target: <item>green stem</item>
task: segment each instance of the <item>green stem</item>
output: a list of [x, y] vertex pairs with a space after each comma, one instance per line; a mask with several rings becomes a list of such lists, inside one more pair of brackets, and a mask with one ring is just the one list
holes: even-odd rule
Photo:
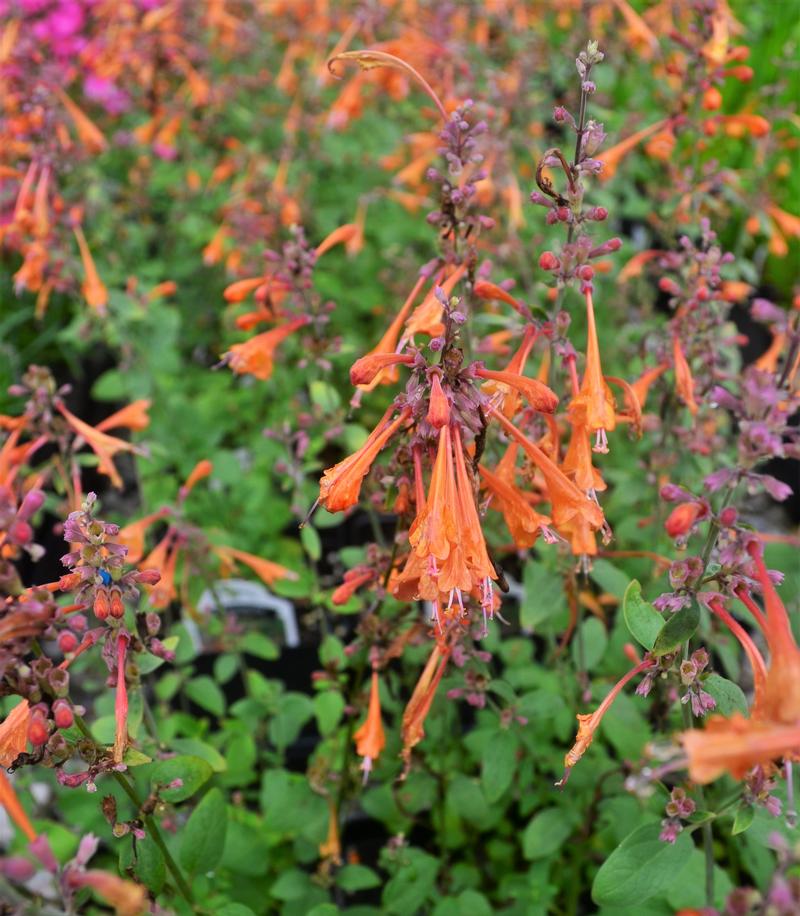
[[[164, 841], [157, 823], [151, 815], [147, 814], [142, 817], [153, 841], [162, 854], [166, 866], [173, 878], [178, 889], [188, 904], [194, 907], [194, 899], [191, 889], [179, 867], [172, 856]], [[122, 773], [115, 771], [111, 771], [111, 775], [129, 798], [139, 813], [144, 803], [127, 777]], [[94, 738], [82, 717], [75, 715], [74, 720], [76, 725], [86, 738], [94, 742]]]

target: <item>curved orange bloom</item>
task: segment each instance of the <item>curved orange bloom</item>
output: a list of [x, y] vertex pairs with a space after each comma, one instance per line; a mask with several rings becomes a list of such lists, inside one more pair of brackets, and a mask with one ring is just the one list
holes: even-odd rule
[[[501, 287], [495, 284], [485, 280], [477, 280], [474, 285], [473, 291], [478, 298], [489, 301], [501, 301], [512, 306], [521, 316], [527, 320], [530, 318], [529, 310], [511, 294]], [[532, 328], [534, 340], [537, 332], [535, 328]], [[526, 332], [526, 336], [531, 329], [527, 328]]]
[[36, 840], [37, 834], [14, 789], [5, 772], [0, 769], [0, 805], [5, 808], [9, 816], [30, 841]]
[[350, 373], [351, 384], [355, 386], [369, 386], [385, 369], [400, 364], [411, 365], [414, 361], [414, 355], [392, 352], [372, 352], [360, 358], [351, 366]]
[[126, 562], [133, 564], [137, 564], [144, 554], [145, 542], [145, 535], [150, 526], [167, 515], [169, 510], [163, 508], [121, 528], [116, 538], [117, 542], [127, 547]]
[[104, 314], [108, 301], [108, 295], [107, 290], [100, 278], [84, 235], [80, 226], [75, 226], [73, 230], [78, 244], [84, 271], [84, 280], [82, 291], [88, 305], [100, 314]]
[[289, 580], [294, 580], [298, 578], [297, 573], [277, 563], [238, 549], [227, 546], [213, 546], [213, 550], [228, 566], [232, 566], [234, 560], [249, 566], [269, 587], [276, 581], [284, 579]]
[[353, 735], [358, 755], [363, 758], [361, 768], [364, 773], [364, 781], [366, 782], [375, 760], [379, 757], [385, 746], [385, 736], [382, 722], [379, 689], [379, 680], [377, 670], [373, 670], [372, 675], [369, 704], [366, 720]]
[[587, 430], [596, 434], [595, 451], [606, 453], [608, 449], [606, 433], [616, 427], [616, 416], [614, 398], [603, 376], [599, 349], [592, 296], [591, 291], [587, 290], [585, 294], [587, 313], [587, 342], [586, 363], [580, 391], [572, 400], [568, 408], [570, 415], [576, 422], [585, 424]]
[[95, 429], [102, 431], [118, 428], [126, 428], [139, 431], [145, 429], [150, 424], [150, 419], [147, 413], [151, 405], [151, 401], [147, 399], [141, 399], [135, 401], [106, 418], [96, 425]]
[[435, 428], [440, 429], [448, 424], [450, 419], [450, 408], [449, 403], [443, 389], [440, 378], [441, 373], [437, 372], [433, 372], [431, 378], [431, 392], [429, 400], [429, 408], [426, 415], [426, 420]]
[[81, 436], [95, 453], [99, 459], [98, 470], [110, 477], [113, 485], [118, 488], [122, 488], [123, 482], [113, 462], [113, 457], [117, 452], [124, 451], [136, 453], [138, 449], [131, 443], [109, 435], [89, 425], [72, 414], [61, 402], [57, 402], [56, 406], [74, 432]]
[[605, 490], [607, 486], [599, 472], [593, 465], [591, 442], [589, 433], [585, 426], [579, 423], [573, 423], [570, 441], [561, 466], [563, 471], [582, 491], [594, 493]]
[[181, 499], [185, 499], [197, 483], [210, 475], [213, 471], [213, 463], [207, 459], [202, 459], [196, 464], [179, 490], [179, 495]]
[[532, 547], [541, 532], [546, 534], [546, 527], [550, 521], [549, 517], [536, 512], [517, 488], [483, 466], [479, 466], [479, 471], [487, 489], [493, 497], [493, 506], [502, 513], [507, 527], [517, 548], [524, 549]]
[[0, 766], [8, 768], [18, 756], [26, 751], [27, 745], [27, 736], [30, 717], [30, 706], [27, 700], [21, 700], [8, 714], [0, 726]]
[[475, 375], [480, 378], [486, 379], [517, 390], [535, 410], [546, 413], [553, 413], [558, 405], [558, 397], [549, 387], [538, 380], [529, 378], [512, 371], [493, 371], [481, 367], [475, 370]]
[[605, 519], [601, 508], [570, 480], [558, 466], [539, 448], [520, 432], [494, 407], [488, 410], [495, 417], [507, 433], [521, 445], [528, 456], [544, 476], [551, 507], [551, 514], [555, 528], [570, 538], [573, 552], [577, 554], [594, 554], [596, 550], [592, 534], [605, 526]]
[[[376, 346], [352, 367], [373, 357], [381, 355], [394, 355], [398, 349], [398, 342], [402, 326], [406, 319], [420, 290], [427, 281], [428, 277], [420, 276], [397, 314]], [[367, 383], [356, 383], [363, 391], [369, 391], [381, 384], [388, 384], [396, 382], [398, 378], [397, 368], [388, 364]]]
[[651, 385], [669, 368], [669, 363], [661, 363], [661, 364], [642, 373], [640, 377], [632, 382], [630, 386], [636, 396], [641, 410], [644, 410], [645, 405]]
[[439, 684], [446, 668], [451, 650], [441, 648], [438, 643], [434, 647], [403, 714], [401, 732], [403, 744], [402, 755], [405, 761], [407, 770], [410, 764], [411, 751], [424, 737], [424, 723], [434, 699]]
[[404, 409], [393, 422], [386, 425], [395, 408], [391, 406], [360, 449], [331, 468], [326, 469], [320, 482], [319, 502], [331, 513], [343, 511], [355, 505], [358, 501], [362, 482], [377, 455], [400, 427], [406, 422], [411, 412], [408, 408]]
[[673, 335], [673, 353], [676, 390], [678, 395], [694, 417], [699, 409], [694, 397], [694, 380], [679, 339], [677, 335]]
[[753, 613], [765, 636], [770, 652], [770, 661], [767, 667], [749, 635], [727, 612], [719, 599], [710, 601], [709, 608], [726, 623], [743, 646], [753, 668], [755, 695], [749, 720], [738, 714], [729, 718], [714, 716], [704, 728], [688, 730], [680, 736], [688, 757], [689, 772], [692, 779], [700, 783], [710, 782], [726, 772], [740, 780], [755, 765], [768, 766], [779, 758], [800, 759], [800, 651], [794, 637], [787, 612], [770, 579], [757, 542], [753, 542], [747, 547], [755, 565], [762, 591], [765, 613], [760, 612], [744, 588], [737, 590], [738, 596]]
[[90, 153], [99, 153], [107, 148], [107, 142], [103, 134], [95, 124], [67, 94], [55, 84], [53, 90], [66, 109], [72, 120], [80, 140]]
[[573, 746], [564, 758], [565, 774], [558, 785], [563, 784], [566, 780], [572, 767], [577, 764], [591, 744], [596, 730], [605, 714], [621, 691], [630, 680], [638, 674], [657, 664], [653, 659], [646, 659], [627, 672], [614, 686], [609, 692], [598, 708], [592, 714], [578, 714], [576, 717], [579, 723], [578, 732]]
[[669, 123], [669, 119], [664, 119], [636, 132], [602, 153], [603, 168], [599, 176], [601, 180], [608, 180], [614, 175], [622, 159], [644, 140], [653, 134], [661, 130]]
[[226, 354], [225, 358], [233, 371], [238, 374], [251, 374], [261, 380], [269, 379], [273, 371], [274, 353], [279, 344], [295, 331], [308, 323], [308, 317], [302, 316], [282, 325], [257, 335], [240, 344], [232, 345]]
[[[432, 337], [442, 333], [444, 326], [442, 322], [442, 316], [443, 306], [432, 289], [422, 302], [409, 317], [403, 332], [403, 340], [411, 339], [416, 333], [422, 333]], [[452, 293], [454, 288], [465, 272], [468, 265], [461, 263], [441, 284], [441, 289], [445, 297], [449, 297]]]

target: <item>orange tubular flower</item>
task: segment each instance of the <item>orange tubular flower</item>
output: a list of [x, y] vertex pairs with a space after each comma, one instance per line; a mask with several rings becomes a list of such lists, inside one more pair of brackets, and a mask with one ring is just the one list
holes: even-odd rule
[[84, 235], [80, 226], [74, 226], [74, 232], [79, 248], [84, 271], [84, 280], [82, 291], [88, 305], [100, 314], [104, 314], [108, 301], [107, 289], [101, 280], [97, 271], [90, 251]]
[[[381, 355], [394, 355], [398, 348], [398, 342], [402, 326], [406, 319], [420, 290], [427, 281], [427, 277], [419, 276], [409, 295], [379, 342], [372, 350], [354, 364], [351, 374], [356, 365], [368, 366], [369, 364], [363, 361]], [[381, 384], [389, 384], [397, 381], [398, 375], [397, 370], [390, 362], [367, 383], [358, 383], [360, 390], [369, 391]]]
[[663, 129], [669, 123], [667, 118], [640, 130], [614, 146], [604, 151], [602, 155], [603, 168], [600, 174], [601, 180], [607, 180], [613, 177], [622, 159], [645, 139]]
[[574, 745], [566, 755], [564, 760], [565, 770], [564, 777], [556, 785], [562, 785], [566, 782], [570, 771], [580, 760], [593, 741], [594, 734], [603, 717], [626, 684], [636, 675], [657, 664], [653, 659], [645, 659], [625, 674], [614, 686], [594, 713], [577, 715], [579, 726]]
[[379, 680], [377, 670], [373, 670], [372, 675], [369, 704], [366, 720], [353, 735], [358, 755], [363, 758], [361, 768], [364, 773], [364, 783], [366, 783], [374, 763], [379, 757], [385, 746], [385, 736], [382, 723], [379, 690]]
[[62, 403], [58, 402], [56, 406], [74, 432], [83, 438], [99, 458], [98, 470], [110, 477], [113, 485], [118, 488], [122, 488], [123, 482], [113, 463], [113, 457], [117, 452], [124, 451], [136, 453], [137, 449], [133, 444], [107, 434], [85, 423], [70, 412]]
[[320, 483], [320, 493], [318, 501], [331, 513], [345, 510], [355, 505], [358, 501], [362, 482], [376, 457], [389, 440], [411, 415], [410, 409], [404, 409], [395, 420], [387, 424], [389, 418], [395, 409], [391, 406], [360, 449], [339, 463], [325, 471]]
[[[527, 320], [530, 318], [529, 310], [506, 290], [496, 284], [483, 280], [477, 280], [474, 285], [473, 291], [478, 298], [489, 301], [501, 301], [512, 306], [521, 316]], [[534, 340], [536, 335], [536, 330], [532, 328]]]
[[677, 335], [673, 335], [673, 354], [676, 389], [678, 395], [694, 417], [699, 409], [694, 397], [694, 380], [679, 339]]
[[596, 433], [594, 451], [608, 453], [607, 433], [616, 427], [616, 417], [614, 399], [609, 387], [603, 377], [591, 290], [587, 290], [585, 296], [586, 300], [588, 328], [586, 362], [582, 383], [578, 395], [573, 398], [568, 409], [574, 422], [585, 424], [588, 431]]
[[728, 719], [720, 716], [713, 717], [703, 729], [688, 730], [681, 735], [681, 741], [687, 754], [690, 777], [697, 782], [708, 783], [728, 771], [735, 779], [741, 779], [754, 765], [768, 766], [779, 758], [800, 759], [800, 651], [794, 638], [787, 612], [770, 579], [762, 557], [760, 545], [754, 541], [747, 548], [754, 562], [762, 590], [765, 612], [761, 614], [743, 587], [737, 591], [738, 596], [753, 611], [756, 621], [763, 630], [770, 652], [769, 666], [765, 666], [758, 650], [744, 630], [725, 610], [719, 599], [710, 601], [709, 608], [725, 622], [744, 647], [754, 671], [755, 696], [749, 720], [738, 714]]
[[186, 498], [197, 483], [210, 475], [213, 471], [213, 465], [211, 461], [207, 459], [203, 459], [198, 462], [190, 473], [185, 482], [181, 487], [179, 491], [179, 498], [182, 500]]
[[[432, 337], [442, 333], [444, 326], [441, 319], [443, 307], [434, 290], [431, 290], [420, 305], [415, 310], [408, 320], [403, 333], [403, 340], [411, 339], [416, 333], [422, 333]], [[452, 293], [454, 288], [465, 272], [468, 265], [462, 263], [441, 283], [441, 290], [445, 297], [449, 297]]]
[[574, 553], [591, 555], [597, 552], [593, 534], [604, 527], [605, 521], [601, 508], [575, 485], [546, 454], [513, 426], [500, 411], [490, 407], [490, 412], [509, 435], [519, 443], [544, 477], [551, 506], [551, 514], [555, 528], [570, 538]]
[[80, 141], [90, 153], [99, 153], [107, 148], [107, 142], [101, 131], [71, 98], [57, 86], [52, 86], [53, 90], [64, 106], [71, 117]]
[[0, 766], [7, 768], [11, 766], [13, 762], [20, 754], [25, 752], [27, 747], [27, 736], [30, 717], [30, 707], [27, 700], [21, 700], [10, 712], [0, 726]]
[[251, 374], [261, 380], [269, 379], [273, 371], [273, 363], [275, 350], [280, 343], [297, 330], [308, 323], [308, 317], [301, 316], [269, 331], [259, 334], [243, 343], [232, 345], [229, 351], [225, 354], [225, 358], [233, 371], [238, 374]]
[[270, 587], [276, 581], [285, 579], [293, 581], [299, 578], [295, 572], [279, 564], [238, 549], [227, 546], [214, 546], [214, 550], [223, 562], [229, 566], [233, 566], [235, 561], [245, 564], [263, 580]]
[[553, 413], [558, 405], [558, 398], [550, 388], [536, 379], [531, 379], [511, 371], [493, 371], [480, 367], [474, 371], [477, 377], [493, 381], [512, 388], [520, 392], [532, 407], [539, 412], [548, 413]]
[[146, 516], [139, 520], [121, 528], [117, 537], [117, 542], [127, 547], [126, 562], [133, 564], [137, 564], [144, 554], [145, 540], [145, 535], [150, 526], [167, 515], [169, 510], [161, 509], [156, 512]]
[[135, 401], [101, 421], [95, 428], [100, 431], [105, 431], [118, 428], [125, 428], [140, 431], [148, 427], [150, 419], [147, 413], [152, 401], [145, 399]]
[[14, 789], [5, 772], [0, 769], [0, 806], [4, 807], [18, 828], [23, 832], [30, 842], [36, 840], [37, 834]]
[[550, 518], [535, 511], [518, 489], [481, 465], [479, 471], [487, 489], [491, 494], [496, 507], [503, 515], [508, 529], [517, 548], [522, 549], [531, 548], [541, 532], [547, 540], [554, 540], [554, 536], [547, 528]]
[[573, 427], [569, 445], [562, 464], [562, 470], [576, 485], [580, 489], [591, 495], [606, 489], [606, 485], [598, 470], [593, 466], [592, 457], [591, 441], [589, 433], [585, 426], [575, 423]]
[[373, 352], [360, 358], [351, 366], [350, 373], [351, 384], [355, 386], [363, 386], [370, 385], [387, 368], [400, 364], [411, 365], [414, 361], [414, 356], [409, 354], [386, 352]]
[[406, 772], [410, 764], [410, 756], [413, 749], [424, 737], [424, 723], [434, 699], [439, 684], [446, 668], [451, 650], [441, 648], [438, 643], [434, 647], [427, 663], [417, 683], [403, 714], [402, 723], [402, 736], [403, 746], [402, 755], [406, 765]]

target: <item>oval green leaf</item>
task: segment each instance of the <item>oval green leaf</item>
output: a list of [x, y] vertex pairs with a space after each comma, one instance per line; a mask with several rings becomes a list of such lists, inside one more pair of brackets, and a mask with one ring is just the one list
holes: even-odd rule
[[648, 650], [652, 650], [657, 638], [665, 624], [664, 618], [657, 612], [653, 606], [642, 598], [640, 583], [635, 579], [630, 582], [625, 591], [623, 599], [623, 614], [626, 625], [633, 638]]

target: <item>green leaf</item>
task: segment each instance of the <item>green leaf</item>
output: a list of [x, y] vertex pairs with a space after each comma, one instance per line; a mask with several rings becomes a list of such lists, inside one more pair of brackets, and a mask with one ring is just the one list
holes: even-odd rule
[[668, 654], [675, 651], [693, 636], [696, 630], [700, 619], [699, 607], [696, 601], [692, 601], [691, 605], [683, 608], [675, 613], [666, 620], [652, 647], [653, 654], [657, 656]]
[[213, 668], [215, 681], [219, 684], [225, 684], [234, 676], [239, 666], [239, 660], [235, 654], [225, 653], [220, 655], [215, 659]]
[[340, 405], [341, 401], [338, 391], [330, 384], [322, 380], [315, 380], [310, 383], [309, 389], [312, 402], [322, 410], [326, 414], [332, 414]]
[[176, 738], [171, 741], [171, 748], [184, 754], [192, 755], [207, 761], [215, 773], [224, 772], [227, 768], [227, 763], [224, 757], [212, 746], [196, 738], [190, 738]]
[[501, 730], [489, 741], [484, 745], [481, 764], [481, 782], [486, 800], [490, 803], [496, 802], [506, 791], [512, 783], [517, 763], [517, 740], [514, 734], [507, 730]]
[[293, 868], [283, 872], [270, 889], [270, 895], [279, 900], [286, 901], [297, 900], [305, 896], [313, 886], [307, 873], [297, 868]]
[[633, 637], [646, 649], [652, 650], [658, 636], [665, 624], [664, 618], [657, 612], [653, 606], [642, 598], [640, 582], [634, 579], [630, 583], [625, 591], [623, 601], [623, 613], [626, 626]]
[[190, 680], [185, 684], [184, 689], [186, 696], [200, 707], [218, 717], [224, 715], [226, 704], [225, 697], [221, 689], [211, 677], [206, 675], [201, 675]]
[[749, 715], [748, 704], [744, 692], [737, 684], [715, 673], [713, 673], [702, 681], [701, 687], [712, 696], [716, 703], [716, 712], [726, 717], [730, 717], [734, 712], [738, 712], [745, 716]]
[[257, 916], [252, 909], [242, 904], [234, 902], [228, 902], [219, 907], [215, 907], [215, 912], [216, 916]]
[[731, 832], [731, 836], [735, 836], [745, 832], [753, 823], [755, 816], [755, 810], [753, 805], [748, 805], [742, 804], [737, 810]]
[[209, 790], [192, 813], [181, 832], [180, 863], [191, 874], [200, 873], [204, 874], [214, 869], [220, 860], [224, 851], [227, 813], [224, 796], [219, 788], [214, 787]]
[[132, 747], [128, 747], [124, 753], [123, 762], [127, 767], [134, 767], [143, 765], [152, 762], [152, 758], [139, 751]]
[[595, 668], [604, 655], [608, 642], [608, 636], [605, 626], [597, 617], [590, 617], [581, 624], [578, 638], [573, 639], [571, 649], [572, 658], [576, 667], [589, 671]]
[[591, 577], [604, 591], [622, 600], [629, 583], [627, 575], [607, 560], [603, 558], [595, 558], [592, 565]]
[[322, 546], [320, 537], [315, 527], [307, 522], [300, 530], [300, 539], [304, 549], [308, 555], [312, 560], [317, 561], [321, 558], [322, 552]]
[[278, 648], [274, 641], [262, 633], [253, 632], [248, 634], [243, 641], [241, 648], [244, 653], [266, 660], [275, 660], [279, 657], [280, 653]]
[[351, 893], [376, 887], [382, 883], [380, 878], [377, 873], [370, 868], [357, 864], [346, 865], [337, 873], [336, 881], [339, 887], [346, 891]]
[[287, 693], [282, 697], [277, 714], [271, 720], [268, 727], [270, 740], [279, 748], [285, 748], [296, 740], [305, 723], [313, 716], [313, 708], [312, 701], [304, 695], [299, 693]]
[[313, 700], [314, 710], [320, 734], [324, 737], [334, 731], [341, 718], [345, 704], [342, 696], [337, 690], [327, 690], [316, 695]]
[[540, 562], [530, 560], [525, 563], [523, 574], [524, 595], [520, 610], [520, 623], [523, 628], [530, 630], [559, 613], [565, 608], [565, 602], [562, 578], [557, 573], [549, 569]]
[[558, 807], [550, 807], [541, 811], [530, 821], [523, 834], [522, 842], [523, 854], [526, 859], [531, 860], [548, 857], [558, 850], [573, 831], [573, 821], [566, 809]]
[[172, 802], [183, 801], [195, 793], [211, 776], [213, 772], [211, 765], [205, 760], [198, 757], [187, 755], [181, 755], [155, 763], [151, 779], [163, 786], [167, 785], [177, 779], [182, 780], [182, 786], [162, 790], [161, 795], [165, 801]]
[[404, 851], [404, 861], [398, 871], [386, 884], [383, 891], [382, 900], [385, 911], [400, 916], [418, 912], [434, 889], [439, 863], [437, 859], [419, 850], [410, 848]]
[[592, 898], [599, 906], [633, 907], [669, 888], [691, 856], [694, 846], [688, 833], [679, 834], [674, 845], [659, 839], [660, 828], [659, 824], [646, 824], [633, 831], [611, 854], [598, 871], [592, 887]]
[[120, 870], [124, 875], [130, 869], [137, 880], [144, 885], [156, 896], [163, 887], [166, 875], [166, 868], [162, 853], [150, 836], [146, 835], [144, 839], [138, 840], [132, 839], [130, 844], [123, 844], [120, 851]]

